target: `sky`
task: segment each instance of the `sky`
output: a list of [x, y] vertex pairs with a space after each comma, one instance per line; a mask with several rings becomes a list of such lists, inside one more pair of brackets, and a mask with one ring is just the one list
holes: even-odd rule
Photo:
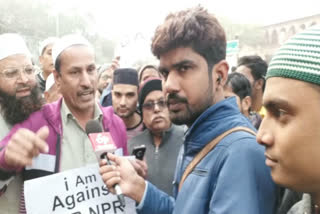
[[110, 37], [119, 36], [125, 36], [125, 34], [133, 34], [137, 32], [142, 32], [145, 34], [153, 33], [156, 26], [161, 23], [168, 13], [187, 8], [200, 4], [207, 8], [211, 12], [217, 15], [217, 17], [223, 16], [239, 24], [259, 24], [266, 25], [311, 15], [320, 14], [320, 0], [306, 0], [302, 1], [292, 0], [268, 0], [264, 1], [256, 0], [157, 0], [138, 0], [134, 1], [130, 0], [118, 0], [114, 1], [106, 0], [37, 0], [40, 1], [52, 1], [58, 10], [66, 13], [70, 7], [75, 7], [84, 12], [89, 11], [93, 13], [97, 24], [92, 28], [100, 32], [105, 35]]
[[[200, 4], [218, 17], [224, 17], [236, 24], [252, 24], [267, 25], [313, 15], [320, 14], [320, 0], [267, 0], [263, 1], [259, 0], [157, 0], [138, 0], [134, 1], [130, 0], [34, 0], [36, 1], [50, 1], [59, 13], [68, 13], [69, 8], [75, 8], [85, 15], [89, 11], [94, 15], [90, 19], [94, 20], [90, 31], [97, 32], [107, 38], [117, 41], [117, 47], [114, 55], [120, 55], [124, 52], [130, 52], [129, 56], [135, 55], [136, 47], [143, 56], [145, 51], [150, 53], [150, 41], [156, 27], [161, 24], [168, 13], [192, 7]], [[132, 47], [130, 48], [122, 48], [124, 47]]]

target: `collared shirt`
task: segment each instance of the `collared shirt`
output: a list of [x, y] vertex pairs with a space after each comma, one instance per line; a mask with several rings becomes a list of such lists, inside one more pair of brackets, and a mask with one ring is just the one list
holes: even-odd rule
[[[82, 167], [89, 164], [98, 162], [97, 160], [90, 141], [86, 133], [79, 124], [78, 120], [74, 117], [65, 103], [64, 99], [62, 102], [61, 111], [62, 122], [63, 132], [61, 150], [60, 171], [64, 171], [70, 169]], [[94, 112], [94, 120], [96, 120], [102, 125], [102, 112], [97, 103], [96, 102]]]
[[312, 199], [310, 194], [303, 194], [302, 199], [302, 200], [298, 202], [294, 205], [292, 207], [288, 212], [288, 214], [310, 214], [315, 213], [313, 214], [318, 214], [318, 211], [316, 210], [312, 211]]

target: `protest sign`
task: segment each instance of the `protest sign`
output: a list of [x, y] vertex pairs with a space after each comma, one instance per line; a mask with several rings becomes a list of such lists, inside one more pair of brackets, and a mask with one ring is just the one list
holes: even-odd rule
[[126, 204], [123, 208], [118, 200], [117, 196], [110, 193], [104, 184], [99, 173], [99, 169], [97, 164], [66, 171], [52, 175], [26, 181], [24, 185], [24, 192], [26, 208], [28, 214], [42, 214], [46, 213], [59, 214], [126, 214], [135, 214], [135, 202], [127, 197], [126, 200]]

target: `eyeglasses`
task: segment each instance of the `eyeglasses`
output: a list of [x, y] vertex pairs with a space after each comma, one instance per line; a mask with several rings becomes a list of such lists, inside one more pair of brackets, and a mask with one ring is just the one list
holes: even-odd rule
[[152, 101], [144, 103], [142, 106], [145, 110], [152, 111], [150, 110], [154, 111], [156, 105], [158, 106], [159, 110], [161, 110], [165, 108], [166, 106], [166, 101], [164, 100], [160, 100], [156, 102], [152, 102]]
[[4, 76], [5, 78], [10, 79], [14, 79], [18, 78], [21, 74], [22, 71], [25, 75], [30, 75], [34, 74], [35, 70], [33, 66], [29, 65], [27, 66], [26, 66], [22, 68], [8, 68], [6, 69], [2, 72], [0, 74]]

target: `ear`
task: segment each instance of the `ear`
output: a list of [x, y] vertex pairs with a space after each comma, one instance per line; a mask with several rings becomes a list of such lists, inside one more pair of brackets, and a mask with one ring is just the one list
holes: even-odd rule
[[256, 80], [254, 84], [254, 88], [258, 90], [262, 90], [263, 86], [263, 84], [264, 80], [262, 79], [258, 79], [260, 80]]
[[[244, 114], [247, 116], [249, 116], [249, 112], [250, 109], [252, 104], [252, 100], [250, 96], [247, 96], [243, 98], [241, 102], [241, 106]], [[248, 115], [246, 115], [247, 113]]]
[[41, 65], [42, 67], [43, 61], [43, 56], [41, 56], [43, 55], [39, 56], [38, 60], [39, 59], [40, 66]]
[[61, 74], [57, 71], [54, 69], [53, 72], [55, 82], [58, 88], [59, 87], [60, 89], [61, 79]]
[[221, 60], [221, 61], [214, 65], [212, 69], [212, 80], [214, 84], [214, 85], [221, 86], [223, 87], [227, 81], [228, 75], [229, 66], [226, 60]]

